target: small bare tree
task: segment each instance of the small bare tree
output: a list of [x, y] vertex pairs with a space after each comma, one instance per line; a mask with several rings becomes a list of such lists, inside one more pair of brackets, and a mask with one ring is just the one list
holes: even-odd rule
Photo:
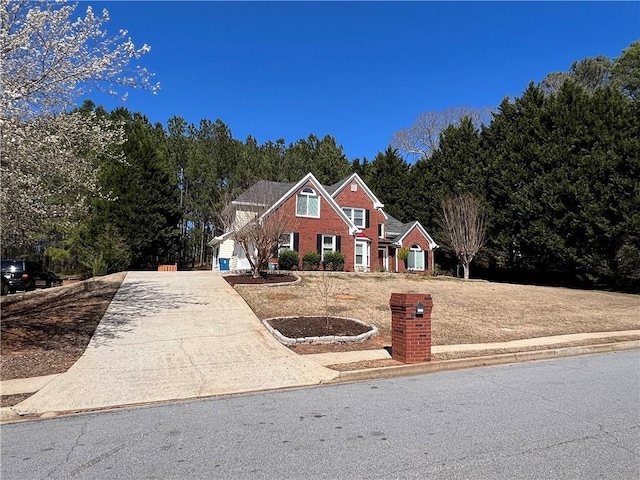
[[453, 197], [445, 198], [441, 203], [443, 215], [440, 224], [444, 234], [445, 243], [451, 247], [462, 264], [464, 271], [464, 279], [469, 280], [469, 265], [486, 240], [486, 217], [482, 210], [480, 199], [469, 193]]
[[272, 196], [267, 194], [264, 201], [256, 202], [251, 206], [238, 209], [231, 201], [223, 210], [219, 219], [226, 232], [231, 232], [232, 237], [243, 249], [252, 270], [252, 274], [255, 279], [260, 276], [260, 271], [268, 269], [268, 261], [275, 254], [284, 234], [294, 231], [296, 226], [295, 215], [287, 211], [282, 207], [265, 215], [272, 202]]
[[331, 270], [331, 266], [329, 269], [323, 269], [318, 287], [318, 290], [323, 300], [324, 311], [325, 319], [325, 327], [328, 334], [329, 326], [329, 299], [334, 286], [334, 277], [329, 274], [327, 270]]

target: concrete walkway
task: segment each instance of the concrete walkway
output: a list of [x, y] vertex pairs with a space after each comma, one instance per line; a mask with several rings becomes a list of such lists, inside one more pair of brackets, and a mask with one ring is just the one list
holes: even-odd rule
[[42, 414], [46, 412], [65, 412], [270, 389], [317, 384], [334, 379], [339, 374], [307, 358], [294, 354], [270, 335], [244, 301], [219, 273], [205, 272], [129, 272], [113, 299], [84, 354], [68, 371], [51, 379], [35, 394], [12, 408], [17, 414]]
[[[602, 340], [605, 344], [609, 338], [632, 336], [640, 336], [640, 330], [601, 332], [571, 334], [543, 337], [539, 337], [502, 342], [446, 345], [434, 345], [431, 349], [432, 354], [458, 352], [476, 352], [480, 355], [487, 351], [510, 349], [534, 348], [546, 346], [552, 347], [556, 345], [591, 340]], [[389, 359], [392, 357], [387, 349], [371, 350], [345, 352], [334, 352], [304, 355], [309, 358], [324, 366], [362, 361]]]

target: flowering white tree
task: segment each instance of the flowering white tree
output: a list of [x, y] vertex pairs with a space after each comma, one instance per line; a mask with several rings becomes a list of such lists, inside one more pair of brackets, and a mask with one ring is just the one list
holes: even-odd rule
[[83, 17], [72, 19], [76, 6], [63, 1], [39, 2], [0, 0], [0, 142], [2, 242], [3, 247], [17, 246], [42, 232], [44, 225], [51, 220], [69, 220], [86, 206], [87, 195], [98, 193], [96, 158], [124, 141], [123, 128], [90, 112], [70, 111], [79, 97], [96, 88], [118, 96], [123, 88], [139, 87], [156, 92], [160, 85], [151, 83], [152, 76], [146, 69], [129, 65], [150, 50], [149, 46], [135, 47], [125, 30], [110, 38], [103, 27], [109, 19], [107, 10], [97, 17], [89, 6]]

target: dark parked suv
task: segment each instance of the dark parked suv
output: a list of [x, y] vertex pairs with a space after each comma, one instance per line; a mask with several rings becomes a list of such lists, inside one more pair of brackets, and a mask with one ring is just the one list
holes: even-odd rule
[[31, 290], [37, 288], [47, 288], [51, 286], [52, 282], [48, 272], [40, 263], [24, 260], [8, 260], [3, 259], [1, 263], [1, 275], [9, 281], [9, 291], [13, 293], [17, 290]]

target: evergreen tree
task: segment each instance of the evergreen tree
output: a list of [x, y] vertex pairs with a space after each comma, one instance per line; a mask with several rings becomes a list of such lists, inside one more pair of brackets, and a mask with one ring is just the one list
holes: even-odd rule
[[131, 266], [137, 268], [153, 266], [160, 261], [174, 261], [179, 245], [179, 234], [178, 225], [180, 221], [179, 194], [171, 165], [168, 158], [165, 133], [160, 125], [153, 127], [143, 115], [131, 113], [124, 109], [118, 109], [111, 113], [112, 120], [125, 121], [126, 140], [123, 146], [125, 162], [114, 161], [105, 166], [101, 174], [101, 186], [104, 191], [109, 192], [110, 200], [101, 199], [94, 201], [94, 214], [92, 218], [92, 230], [97, 233], [107, 225], [113, 226], [124, 238], [131, 251]]
[[480, 141], [480, 134], [471, 118], [465, 117], [456, 125], [450, 125], [440, 135], [439, 146], [429, 158], [423, 158], [417, 161], [411, 168], [412, 183], [415, 187], [412, 191], [411, 202], [413, 214], [425, 225], [435, 225], [440, 215], [441, 209], [441, 202], [446, 198], [468, 193], [472, 194], [481, 199], [485, 197], [484, 188], [484, 179], [486, 174]]
[[385, 205], [385, 211], [401, 221], [406, 222], [413, 220], [412, 213], [406, 206], [409, 204], [410, 192], [413, 187], [410, 174], [410, 166], [402, 157], [397, 150], [389, 146], [384, 152], [379, 152], [370, 165], [370, 176], [367, 184], [375, 194]]
[[612, 83], [632, 99], [636, 100], [640, 100], [640, 40], [634, 42], [626, 49], [622, 53], [620, 57], [616, 59], [611, 72]]

